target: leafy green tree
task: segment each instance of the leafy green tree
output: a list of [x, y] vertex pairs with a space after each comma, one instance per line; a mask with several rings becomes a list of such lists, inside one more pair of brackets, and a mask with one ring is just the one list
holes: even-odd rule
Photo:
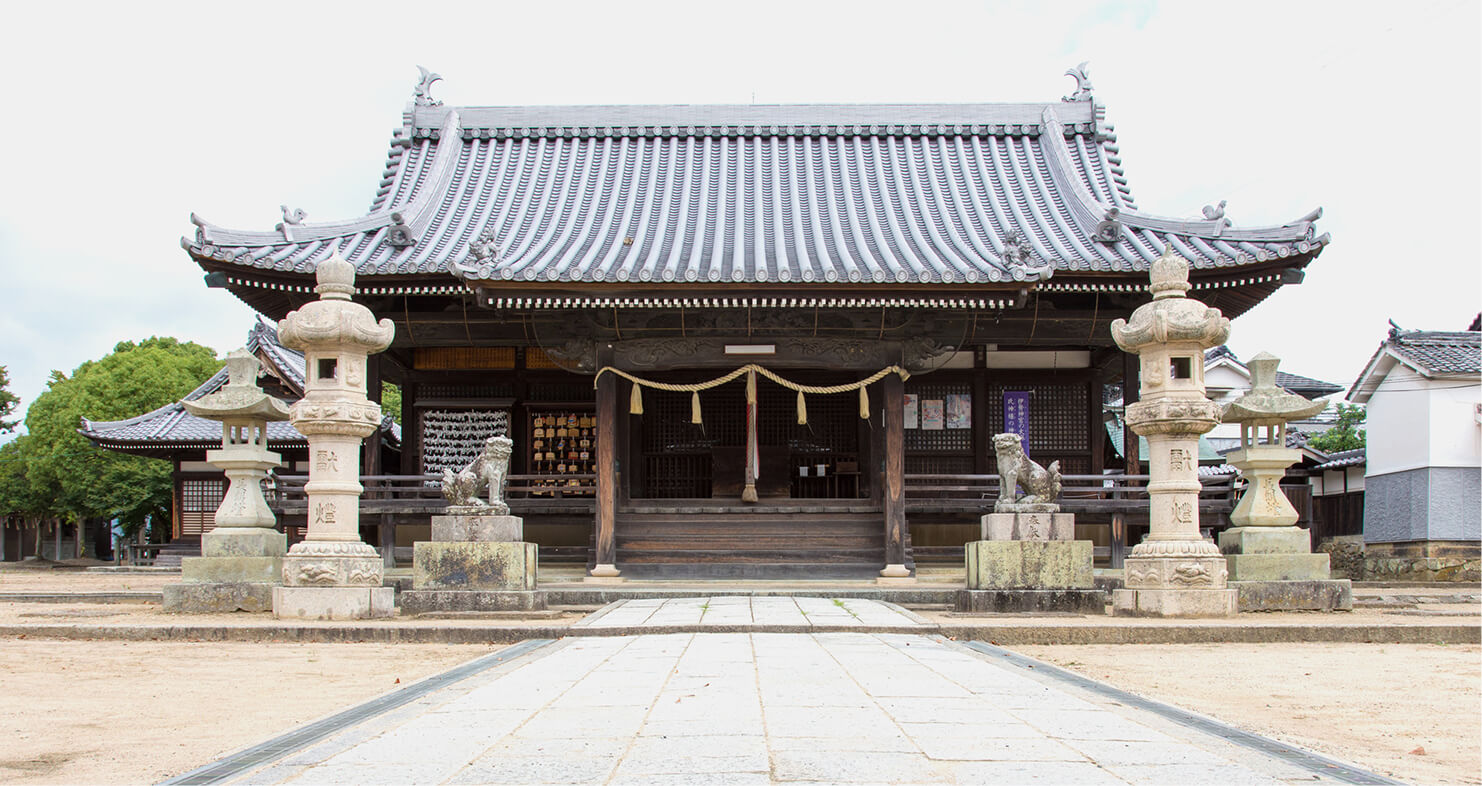
[[5, 420], [4, 418], [12, 414], [20, 399], [7, 389], [10, 383], [7, 367], [0, 365], [0, 434], [12, 432], [19, 421], [13, 420]]
[[0, 447], [0, 518], [8, 518], [27, 526], [35, 527], [35, 534], [38, 541], [35, 545], [35, 553], [40, 553], [41, 521], [49, 516], [49, 501], [36, 492], [27, 475], [28, 461], [32, 438], [28, 435], [22, 435]]
[[1359, 427], [1366, 422], [1366, 409], [1359, 405], [1340, 402], [1337, 405], [1337, 420], [1334, 426], [1309, 440], [1307, 445], [1328, 454], [1349, 450], [1360, 449], [1366, 447], [1366, 431]]
[[81, 364], [70, 376], [54, 370], [47, 388], [28, 408], [25, 421], [31, 438], [26, 453], [26, 477], [33, 492], [46, 500], [48, 509], [55, 515], [73, 522], [88, 518], [119, 518], [126, 531], [136, 530], [148, 516], [167, 517], [171, 499], [171, 465], [165, 461], [104, 450], [91, 446], [77, 431], [83, 416], [99, 421], [134, 417], [179, 399], [217, 371], [221, 364], [211, 348], [167, 337], [154, 337], [138, 342], [120, 342], [108, 356]]
[[402, 421], [402, 392], [398, 385], [383, 381], [380, 402], [384, 415], [389, 415], [399, 425]]

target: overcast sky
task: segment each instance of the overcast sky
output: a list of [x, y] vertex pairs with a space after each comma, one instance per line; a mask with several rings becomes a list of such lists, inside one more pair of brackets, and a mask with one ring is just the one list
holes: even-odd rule
[[304, 208], [312, 223], [364, 214], [421, 64], [444, 75], [433, 95], [451, 105], [615, 103], [975, 102], [1052, 101], [1074, 90], [1064, 69], [1088, 59], [1096, 93], [1116, 127], [1133, 194], [1144, 212], [1187, 217], [1223, 198], [1237, 227], [1283, 223], [1323, 206], [1319, 228], [1334, 238], [1300, 286], [1286, 287], [1234, 323], [1230, 345], [1242, 359], [1266, 349], [1284, 358], [1283, 370], [1349, 385], [1385, 335], [1389, 318], [1406, 328], [1463, 330], [1482, 304], [1481, 14], [1477, 0], [1300, 2], [788, 2], [320, 3], [240, 3], [236, 12], [214, 3], [28, 3], [9, 6], [0, 58], [8, 107], [0, 138], [9, 157], [0, 198], [0, 358], [24, 407], [43, 390], [48, 373], [103, 356], [120, 340], [168, 334], [227, 351], [243, 342], [253, 313], [225, 291], [209, 289], [179, 243], [193, 211], [221, 226], [267, 230], [280, 220], [279, 204]]

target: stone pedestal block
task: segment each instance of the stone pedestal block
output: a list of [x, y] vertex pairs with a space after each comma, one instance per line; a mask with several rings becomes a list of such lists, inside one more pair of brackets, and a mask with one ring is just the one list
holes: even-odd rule
[[981, 590], [965, 589], [958, 592], [955, 598], [955, 610], [964, 613], [1063, 613], [1104, 615], [1108, 596], [1100, 589], [1008, 590]]
[[523, 542], [523, 519], [517, 516], [503, 515], [438, 515], [431, 518], [431, 541], [439, 542]]
[[1329, 555], [1325, 553], [1277, 553], [1273, 554], [1248, 554], [1227, 556], [1229, 581], [1309, 581], [1326, 580], [1330, 578]]
[[1240, 611], [1350, 611], [1353, 606], [1351, 580], [1328, 580], [1304, 581], [1230, 581], [1229, 587], [1238, 591]]
[[417, 590], [501, 591], [534, 591], [537, 583], [537, 544], [525, 542], [419, 542], [414, 544], [413, 563], [413, 586]]
[[223, 583], [259, 583], [271, 586], [281, 583], [282, 569], [282, 556], [237, 556], [231, 557], [207, 556], [182, 559], [182, 579], [188, 584]]
[[1092, 543], [1088, 541], [1004, 541], [990, 540], [970, 542], [965, 545], [967, 584], [968, 590], [1014, 590], [1091, 589], [1094, 585], [1092, 566]]
[[281, 557], [287, 552], [286, 535], [273, 529], [258, 527], [234, 527], [228, 528], [218, 527], [202, 536], [202, 557]]
[[1310, 531], [1296, 527], [1235, 527], [1219, 532], [1218, 543], [1220, 551], [1225, 554], [1250, 554], [1309, 553], [1311, 549]]
[[168, 613], [183, 613], [190, 614], [273, 611], [273, 591], [277, 585], [261, 582], [212, 582], [171, 584], [163, 586], [163, 608]]
[[1119, 589], [1112, 592], [1113, 613], [1120, 616], [1183, 617], [1218, 617], [1235, 615], [1238, 611], [1238, 592], [1233, 589]]
[[303, 550], [299, 553], [291, 552], [283, 558], [283, 584], [288, 586], [309, 587], [382, 587], [384, 564], [382, 558], [370, 547], [362, 543], [312, 543], [305, 541], [294, 548]]
[[546, 608], [544, 594], [534, 591], [437, 590], [409, 590], [401, 594], [401, 610], [403, 614], [421, 614], [443, 612], [538, 611]]
[[273, 609], [275, 617], [301, 619], [334, 620], [385, 618], [395, 615], [395, 589], [386, 587], [342, 586], [281, 586], [273, 588]]
[[1043, 512], [1019, 512], [1015, 513], [989, 513], [980, 518], [980, 538], [986, 541], [1074, 541], [1074, 514]]

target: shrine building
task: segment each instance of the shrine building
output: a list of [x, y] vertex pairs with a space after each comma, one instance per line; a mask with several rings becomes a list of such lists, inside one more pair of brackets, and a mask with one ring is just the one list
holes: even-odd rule
[[[410, 490], [473, 458], [486, 435], [505, 432], [515, 441], [510, 500], [543, 553], [616, 569], [624, 576], [864, 577], [975, 538], [984, 495], [957, 493], [996, 471], [991, 435], [1017, 430], [1035, 462], [1057, 462], [1069, 478], [1138, 469], [1135, 448], [1125, 461], [1109, 445], [1102, 390], [1116, 382], [1135, 395], [1139, 368], [1113, 344], [1108, 326], [1146, 301], [1149, 263], [1170, 248], [1192, 263], [1192, 295], [1236, 318], [1302, 273], [1330, 239], [1316, 228], [1320, 209], [1279, 226], [1237, 227], [1214, 205], [1199, 219], [1169, 218], [1139, 208], [1122, 165], [1115, 132], [1083, 72], [1072, 71], [1078, 89], [1068, 97], [1029, 104], [451, 107], [434, 100], [428, 74], [392, 134], [380, 182], [364, 215], [321, 223], [289, 210], [276, 228], [228, 229], [198, 217], [183, 247], [216, 286], [275, 321], [314, 298], [314, 267], [337, 253], [358, 270], [356, 300], [396, 325], [395, 341], [371, 362], [371, 399], [384, 381], [400, 385], [403, 398], [400, 466], [367, 466], [366, 538], [392, 552], [422, 538], [438, 501]], [[1111, 523], [1092, 505], [1080, 519], [1101, 544]], [[1203, 375], [1202, 358], [1183, 371]]]

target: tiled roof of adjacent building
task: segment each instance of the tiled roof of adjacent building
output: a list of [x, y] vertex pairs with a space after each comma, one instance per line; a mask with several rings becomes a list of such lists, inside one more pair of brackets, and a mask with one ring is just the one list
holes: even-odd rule
[[[177, 401], [136, 417], [117, 421], [94, 421], [83, 418], [79, 432], [100, 447], [127, 450], [158, 450], [181, 448], [219, 446], [223, 438], [222, 423], [192, 415]], [[245, 349], [266, 361], [264, 370], [282, 378], [298, 395], [302, 395], [304, 382], [304, 355], [279, 344], [276, 330], [271, 323], [258, 321], [249, 333]], [[307, 445], [307, 439], [285, 420], [266, 423], [269, 447], [299, 447]], [[217, 391], [228, 382], [228, 369], [224, 367], [205, 382], [183, 397], [182, 401], [193, 401]], [[382, 431], [390, 433], [393, 440], [399, 442], [400, 431], [387, 417], [383, 420]]]
[[1476, 377], [1482, 373], [1482, 332], [1470, 330], [1464, 331], [1437, 331], [1403, 330], [1392, 322], [1389, 335], [1372, 356], [1348, 393], [1348, 399], [1360, 403], [1367, 402], [1397, 362], [1414, 369], [1420, 376], [1429, 378], [1442, 377]]
[[335, 249], [356, 266], [368, 294], [395, 282], [377, 278], [453, 273], [473, 281], [688, 284], [897, 284], [1035, 281], [1060, 272], [1141, 273], [1169, 244], [1198, 269], [1229, 268], [1289, 258], [1304, 263], [1329, 241], [1314, 228], [1320, 209], [1280, 227], [1232, 227], [1221, 205], [1197, 220], [1161, 217], [1138, 210], [1127, 184], [1114, 131], [1101, 105], [1088, 97], [1043, 104], [894, 105], [444, 107], [420, 94], [393, 137], [384, 176], [367, 214], [350, 220], [308, 224], [285, 210], [285, 222], [275, 231], [233, 231], [192, 216], [198, 233], [182, 243], [203, 264], [224, 263], [241, 275], [308, 274]]
[[1482, 374], [1482, 332], [1466, 331], [1447, 332], [1439, 331], [1404, 331], [1392, 336], [1386, 343], [1395, 353], [1420, 370], [1429, 374]]
[[1314, 466], [1312, 470], [1323, 470], [1338, 469], [1366, 464], [1366, 448], [1359, 448], [1350, 450], [1335, 452], [1326, 456], [1326, 461]]
[[[1276, 382], [1278, 386], [1290, 392], [1310, 398], [1318, 398], [1342, 391], [1342, 386], [1307, 377], [1278, 370], [1276, 374]], [[1227, 346], [1222, 344], [1205, 352], [1206, 368], [1217, 361], [1226, 360], [1238, 366], [1242, 369], [1246, 369], [1245, 365]]]

